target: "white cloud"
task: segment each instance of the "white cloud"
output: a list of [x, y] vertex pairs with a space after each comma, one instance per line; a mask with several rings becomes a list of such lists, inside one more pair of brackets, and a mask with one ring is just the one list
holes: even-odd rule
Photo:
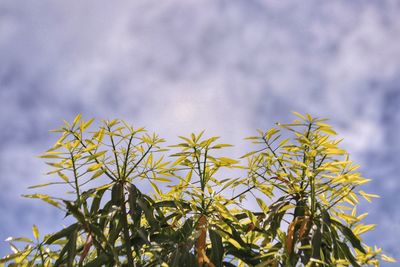
[[[35, 150], [43, 150], [52, 142], [44, 132], [59, 125], [63, 118], [71, 119], [78, 112], [99, 118], [119, 117], [153, 130], [170, 139], [177, 135], [205, 129], [209, 135], [221, 135], [223, 140], [240, 144], [235, 153], [244, 148], [241, 139], [257, 128], [269, 128], [278, 120], [287, 120], [292, 110], [330, 117], [345, 141], [345, 145], [357, 159], [366, 161], [368, 153], [387, 154], [389, 150], [381, 151], [388, 133], [398, 126], [398, 120], [387, 126], [381, 122], [386, 107], [385, 98], [388, 92], [399, 89], [389, 88], [400, 72], [400, 23], [396, 1], [381, 1], [381, 4], [340, 1], [321, 4], [314, 1], [305, 2], [247, 1], [148, 1], [144, 3], [124, 1], [118, 4], [105, 1], [89, 1], [77, 3], [44, 1], [39, 4], [32, 2], [21, 4], [10, 0], [0, 3], [0, 94], [1, 124], [7, 126], [0, 135], [5, 141], [1, 144], [2, 166], [9, 164], [20, 171], [15, 173], [10, 169], [0, 168], [0, 181], [9, 188], [9, 195], [19, 192], [20, 183], [29, 184], [42, 167], [28, 160], [22, 165], [10, 164], [9, 159], [30, 158]], [[18, 180], [18, 185], [7, 182], [11, 176]], [[393, 174], [386, 179], [396, 181]], [[387, 166], [394, 166], [396, 162], [389, 162]], [[15, 156], [6, 159], [9, 153]]]

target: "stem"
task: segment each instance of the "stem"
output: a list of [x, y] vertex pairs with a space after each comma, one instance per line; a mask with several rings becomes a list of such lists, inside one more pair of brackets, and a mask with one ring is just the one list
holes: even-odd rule
[[[240, 193], [234, 197], [232, 197], [229, 201], [235, 200], [237, 198], [250, 191], [256, 187], [256, 185], [254, 185], [245, 190]], [[225, 205], [229, 202], [228, 201], [223, 204]]]
[[[252, 172], [261, 178], [265, 180], [263, 181], [268, 181], [269, 183], [273, 185], [277, 188], [279, 189], [286, 194], [288, 194], [290, 193], [286, 190], [282, 188], [281, 187], [279, 184], [272, 182], [266, 179], [263, 175], [258, 173], [259, 172], [254, 171]], [[270, 180], [272, 179], [271, 177]]]
[[275, 152], [275, 150], [273, 150], [268, 142], [264, 136], [262, 138], [264, 142], [267, 146], [267, 147], [271, 152], [278, 162], [283, 171], [287, 174], [289, 174], [287, 170], [285, 168], [283, 164]]
[[[129, 149], [132, 138], [129, 141], [128, 149], [126, 153], [124, 163], [123, 170], [120, 170], [117, 152], [117, 148], [115, 145], [114, 139], [110, 133], [110, 139], [117, 169], [118, 179], [117, 183], [119, 183], [122, 187], [120, 196], [121, 204], [122, 216], [121, 220], [123, 231], [124, 238], [125, 242], [126, 255], [128, 259], [128, 267], [132, 267], [134, 266], [132, 254], [132, 250], [130, 242], [129, 232], [128, 215], [126, 211], [125, 196], [125, 187], [124, 187], [126, 180], [126, 175], [125, 177], [126, 169], [126, 164], [129, 153]], [[111, 127], [107, 126], [108, 131], [111, 132]], [[123, 176], [121, 176], [121, 171], [123, 172]]]
[[126, 178], [126, 174], [128, 161], [129, 157], [130, 149], [132, 141], [134, 135], [132, 134], [129, 140], [127, 149], [124, 162], [123, 165], [123, 176], [125, 180]]
[[[101, 169], [105, 171], [104, 172], [111, 180], [116, 181], [116, 180], [108, 171], [112, 172], [106, 167], [108, 166], [103, 166], [102, 164]], [[79, 141], [81, 145], [85, 148], [87, 148], [87, 147], [79, 136], [77, 136], [75, 132], [71, 131], [69, 132], [72, 133], [74, 135], [75, 139]], [[94, 159], [97, 164], [101, 164], [100, 163], [96, 157], [95, 159]], [[87, 152], [92, 156], [94, 154], [90, 151]]]
[[72, 151], [70, 151], [70, 155], [72, 163], [73, 171], [75, 186], [76, 193], [77, 197], [77, 203], [81, 204], [80, 201], [80, 193], [78, 179], [77, 172], [75, 164], [75, 161]]
[[313, 176], [311, 177], [310, 178], [311, 195], [311, 218], [314, 218], [315, 206], [315, 177]]
[[352, 185], [354, 186], [349, 187], [351, 186], [346, 186], [351, 189], [347, 192], [347, 194], [342, 196], [334, 202], [329, 206], [325, 209], [328, 210], [330, 209], [345, 198], [349, 193], [353, 191], [356, 186]]
[[43, 242], [39, 244], [39, 250], [42, 263], [43, 267], [45, 263], [44, 254], [43, 256], [42, 246]]
[[123, 232], [125, 243], [126, 252], [127, 252], [128, 267], [134, 267], [134, 263], [132, 255], [132, 251], [130, 243], [130, 239], [129, 228], [125, 203], [125, 193], [124, 195], [125, 189], [122, 182], [121, 199], [123, 200], [122, 203], [122, 207], [121, 205], [123, 216], [122, 215], [122, 220], [121, 222], [123, 226]]
[[125, 176], [127, 178], [136, 168], [140, 163], [146, 156], [150, 151], [153, 145], [150, 145], [147, 150], [131, 169], [129, 171]]
[[112, 146], [114, 156], [116, 164], [117, 172], [119, 180], [120, 179], [121, 179], [119, 164], [118, 157], [115, 144], [114, 141], [114, 139], [111, 133], [111, 128], [108, 126], [107, 125], [108, 130], [110, 133], [110, 139]]
[[[197, 162], [197, 166], [198, 168], [200, 181], [202, 197], [201, 204], [203, 210], [204, 212], [205, 204], [205, 192], [204, 194], [205, 186], [205, 180], [204, 169], [202, 173], [201, 169], [201, 165], [199, 156], [197, 155], [197, 151], [196, 147], [193, 147], [195, 156]], [[201, 155], [201, 151], [199, 151], [200, 153], [200, 157]]]
[[[306, 167], [303, 167], [302, 172], [301, 179], [300, 188], [303, 189], [304, 178], [305, 178]], [[307, 146], [304, 148], [303, 155], [303, 164], [307, 163], [306, 162], [306, 154], [309, 150], [309, 146]], [[306, 137], [308, 141], [310, 133], [310, 132], [312, 125], [312, 123], [310, 123], [308, 127]]]
[[205, 177], [206, 169], [207, 155], [208, 151], [207, 148], [206, 148], [204, 156], [203, 167], [203, 181], [206, 182]]
[[206, 180], [206, 168], [207, 156], [207, 152], [208, 152], [207, 148], [206, 148], [204, 156], [203, 167], [203, 184], [204, 182], [203, 191], [203, 195], [202, 206], [204, 210], [206, 208], [205, 205], [204, 193], [205, 187], [207, 181]]

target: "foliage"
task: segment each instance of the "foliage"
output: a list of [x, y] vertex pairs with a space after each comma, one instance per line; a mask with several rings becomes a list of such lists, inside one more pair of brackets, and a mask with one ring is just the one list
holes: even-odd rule
[[[224, 149], [231, 145], [218, 143], [218, 137], [203, 138], [203, 133], [180, 138], [182, 143], [167, 147], [163, 146], [164, 140], [142, 128], [134, 128], [123, 121], [104, 121], [96, 131], [88, 131], [93, 120], [85, 121], [78, 115], [71, 125], [67, 122], [56, 132], [61, 134], [55, 145], [41, 156], [51, 167], [55, 182], [34, 187], [64, 184], [73, 193], [64, 198], [40, 194], [31, 194], [24, 197], [40, 199], [66, 212], [66, 216], [73, 217], [73, 223], [58, 232], [40, 237], [37, 227], [33, 227], [33, 238], [9, 238], [13, 253], [3, 258], [2, 263], [11, 262], [10, 266], [208, 266], [348, 266], [379, 265], [380, 260], [395, 261], [382, 253], [380, 248], [367, 246], [360, 236], [376, 226], [364, 224], [362, 220], [367, 214], [357, 214], [356, 209], [360, 196], [369, 201], [377, 196], [357, 189], [369, 180], [361, 176], [345, 151], [338, 146], [341, 141], [334, 138], [336, 133], [324, 120], [295, 113], [298, 118], [292, 124], [277, 124], [277, 127], [247, 138], [254, 148], [238, 160], [223, 156]], [[26, 247], [16, 246], [15, 242], [24, 242]]]

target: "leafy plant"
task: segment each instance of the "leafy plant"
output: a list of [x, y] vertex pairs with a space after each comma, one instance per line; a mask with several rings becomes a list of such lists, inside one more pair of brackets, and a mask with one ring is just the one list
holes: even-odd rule
[[[340, 140], [335, 139], [336, 133], [324, 120], [295, 113], [298, 118], [292, 124], [280, 124], [269, 130], [247, 138], [255, 147], [238, 160], [222, 155], [229, 144], [218, 143], [218, 137], [204, 138], [202, 133], [180, 138], [182, 142], [165, 148], [163, 139], [154, 134], [150, 134], [143, 128], [135, 128], [120, 120], [104, 121], [96, 131], [88, 131], [93, 120], [84, 121], [79, 114], [71, 124], [67, 122], [61, 129], [53, 131], [61, 135], [53, 147], [41, 155], [53, 169], [48, 174], [54, 176], [55, 182], [35, 186], [31, 188], [62, 184], [71, 190], [66, 197], [55, 197], [37, 193], [24, 196], [42, 200], [62, 210], [73, 219], [73, 223], [57, 232], [40, 238], [37, 227], [33, 226], [33, 238], [8, 238], [13, 252], [0, 260], [2, 264], [8, 263], [12, 266], [231, 266], [379, 266], [379, 260], [394, 262], [393, 258], [383, 255], [380, 248], [373, 248], [362, 242], [361, 235], [374, 229], [375, 225], [366, 225], [361, 221], [367, 214], [358, 214], [356, 208], [361, 196], [368, 201], [379, 196], [358, 190], [359, 186], [369, 181], [361, 176], [345, 151], [339, 147]], [[14, 242], [23, 242], [26, 246], [16, 246]]]

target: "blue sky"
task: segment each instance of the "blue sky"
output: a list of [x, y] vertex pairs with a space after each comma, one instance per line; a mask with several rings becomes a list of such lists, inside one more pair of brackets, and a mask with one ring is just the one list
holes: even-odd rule
[[[2, 0], [0, 4], [0, 175], [0, 240], [9, 236], [30, 235], [30, 226], [35, 222], [46, 232], [58, 230], [62, 222], [62, 215], [38, 202], [22, 199], [20, 195], [28, 192], [27, 186], [46, 181], [46, 166], [37, 156], [52, 144], [56, 137], [47, 131], [61, 125], [63, 119], [71, 120], [78, 112], [86, 118], [121, 118], [139, 126], [144, 126], [174, 142], [176, 134], [183, 135], [206, 128], [208, 135], [221, 135], [225, 141], [238, 144], [237, 154], [244, 148], [242, 138], [253, 133], [254, 129], [268, 129], [277, 121], [284, 122], [292, 120], [291, 111], [308, 112], [316, 116], [329, 117], [340, 135], [345, 138], [343, 145], [351, 154], [354, 160], [362, 165], [363, 175], [374, 179], [364, 190], [382, 196], [372, 204], [363, 204], [361, 208], [369, 212], [368, 222], [379, 223], [376, 231], [365, 237], [365, 242], [382, 246], [387, 253], [400, 259], [400, 212], [397, 206], [399, 202], [400, 142], [398, 138], [400, 126], [400, 4], [397, 0], [309, 1], [202, 0], [128, 1], [30, 1]], [[0, 255], [4, 255], [9, 249], [3, 241], [0, 245]]]

